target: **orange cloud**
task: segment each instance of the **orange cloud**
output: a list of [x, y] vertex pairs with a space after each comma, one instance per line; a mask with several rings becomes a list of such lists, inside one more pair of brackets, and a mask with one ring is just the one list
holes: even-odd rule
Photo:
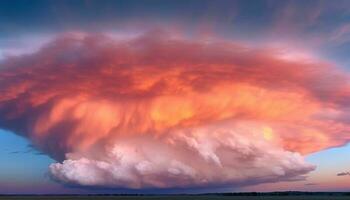
[[[232, 184], [241, 185], [272, 181], [295, 179], [315, 168], [302, 160], [302, 155], [347, 143], [349, 139], [346, 110], [349, 96], [348, 75], [321, 61], [282, 59], [276, 50], [249, 48], [241, 44], [225, 41], [209, 41], [191, 40], [160, 33], [152, 33], [126, 40], [116, 40], [100, 35], [73, 36], [67, 35], [56, 39], [36, 53], [7, 59], [2, 64], [0, 72], [0, 127], [12, 130], [31, 139], [36, 146], [60, 162], [50, 166], [52, 174], [57, 180], [76, 184], [139, 188], [148, 187], [176, 187]], [[86, 177], [87, 172], [92, 176]]]

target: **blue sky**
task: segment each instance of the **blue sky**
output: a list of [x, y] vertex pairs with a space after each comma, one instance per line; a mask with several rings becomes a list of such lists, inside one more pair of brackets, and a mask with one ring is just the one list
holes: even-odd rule
[[[1, 147], [0, 154], [1, 160], [0, 171], [0, 184], [2, 189], [1, 193], [11, 192], [11, 191], [15, 192], [17, 187], [21, 186], [29, 188], [34, 184], [42, 185], [47, 184], [48, 180], [47, 174], [46, 172], [50, 163], [52, 163], [52, 159], [44, 155], [39, 155], [39, 153], [31, 147], [29, 142], [25, 139], [12, 133], [5, 131], [1, 131]], [[32, 182], [34, 179], [34, 183]]]

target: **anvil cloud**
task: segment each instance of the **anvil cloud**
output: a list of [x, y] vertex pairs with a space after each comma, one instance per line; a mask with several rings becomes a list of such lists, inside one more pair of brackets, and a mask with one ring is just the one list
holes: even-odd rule
[[160, 32], [153, 32], [129, 39], [113, 39], [103, 35], [69, 34], [58, 37], [35, 53], [8, 58], [0, 64], [0, 126], [30, 139], [37, 148], [58, 161], [50, 166], [50, 173], [54, 179], [63, 183], [90, 186], [133, 188], [167, 188], [180, 187], [237, 186], [266, 182], [299, 180], [316, 167], [303, 161], [304, 155], [332, 147], [344, 145], [350, 138], [347, 112], [350, 93], [349, 76], [325, 61], [285, 58], [278, 49], [254, 48], [232, 41], [191, 39]]

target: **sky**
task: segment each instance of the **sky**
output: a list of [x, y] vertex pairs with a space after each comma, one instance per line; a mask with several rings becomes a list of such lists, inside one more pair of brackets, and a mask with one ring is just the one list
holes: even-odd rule
[[140, 193], [172, 193], [278, 191], [350, 191], [350, 126], [349, 122], [350, 94], [350, 2], [346, 0], [323, 1], [235, 0], [202, 1], [198, 0], [174, 1], [69, 0], [55, 1], [31, 0], [1, 0], [0, 8], [0, 194], [39, 194]]

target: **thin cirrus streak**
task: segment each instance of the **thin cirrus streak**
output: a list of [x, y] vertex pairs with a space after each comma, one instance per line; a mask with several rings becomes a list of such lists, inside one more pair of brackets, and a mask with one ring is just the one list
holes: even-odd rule
[[302, 155], [345, 144], [350, 138], [346, 112], [350, 89], [347, 74], [324, 61], [283, 59], [277, 50], [252, 48], [239, 43], [221, 40], [205, 41], [185, 38], [163, 33], [154, 32], [129, 39], [114, 39], [101, 35], [64, 35], [54, 40], [35, 53], [7, 58], [2, 64], [0, 74], [0, 125], [30, 139], [35, 146], [59, 162], [50, 165], [50, 173], [55, 180], [68, 184], [109, 187], [144, 188], [199, 187], [230, 185], [236, 186], [287, 180], [300, 180], [316, 167], [305, 162]]

